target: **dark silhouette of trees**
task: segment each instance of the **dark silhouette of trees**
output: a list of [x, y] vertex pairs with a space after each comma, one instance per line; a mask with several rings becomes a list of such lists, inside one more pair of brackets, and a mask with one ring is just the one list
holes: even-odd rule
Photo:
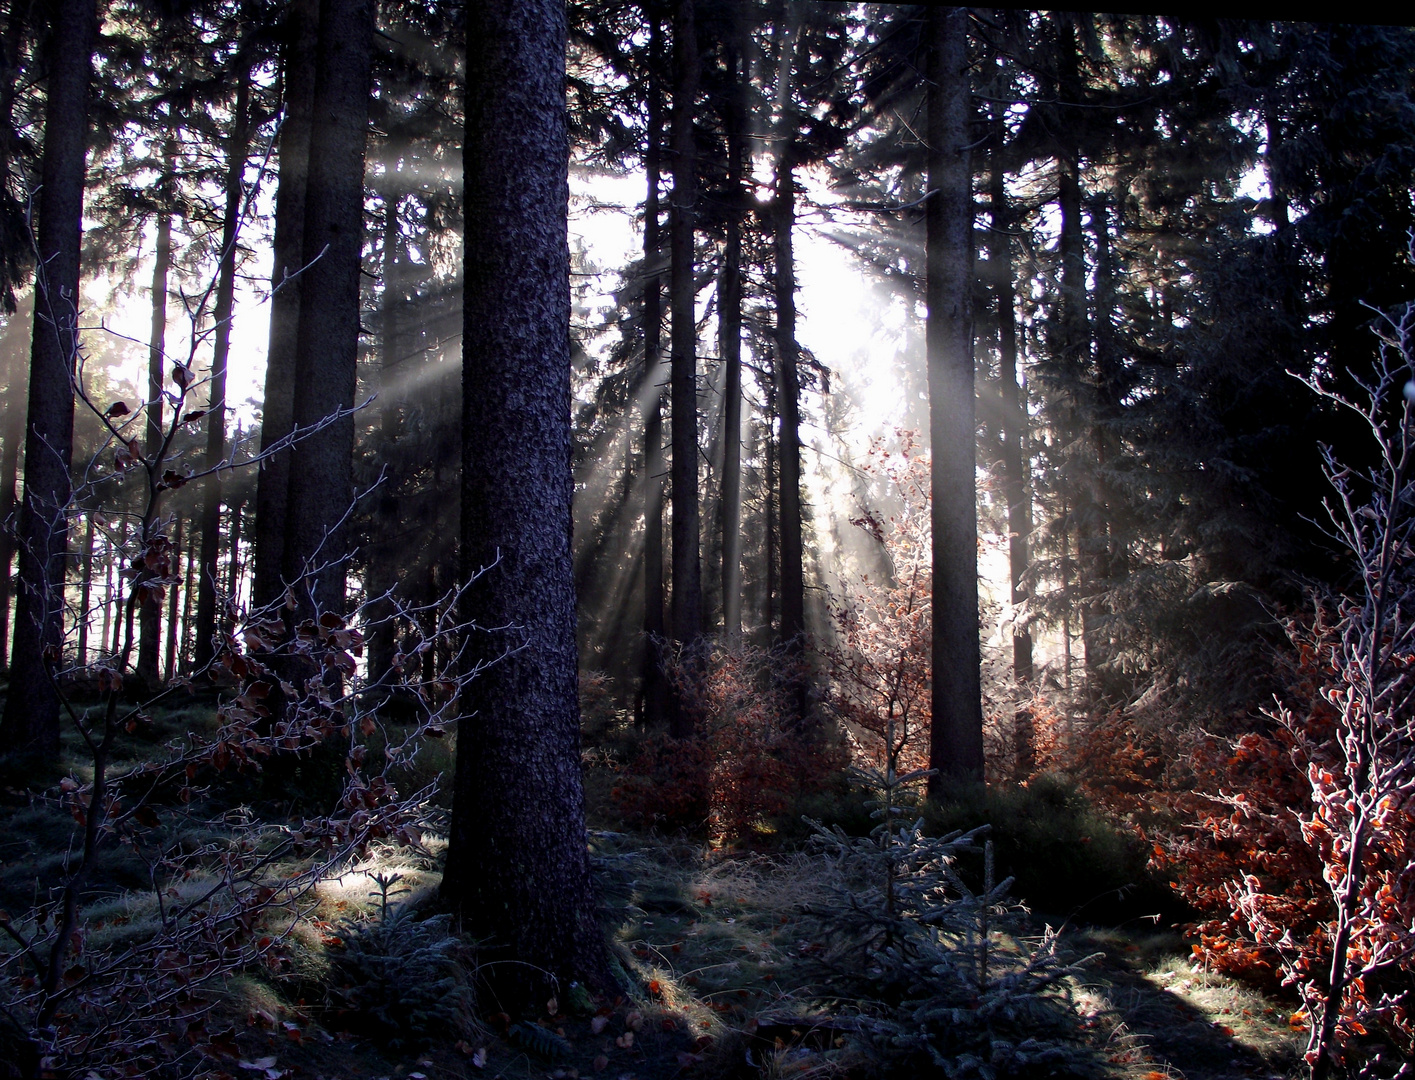
[[[671, 626], [674, 643], [690, 666], [694, 663], [703, 620], [700, 550], [699, 469], [695, 244], [698, 209], [698, 161], [694, 120], [700, 79], [695, 0], [679, 0], [674, 9], [673, 28], [672, 160], [671, 169], [673, 180], [670, 214], [671, 430], [671, 542], [672, 556]], [[677, 738], [692, 734], [692, 716], [675, 694], [670, 713], [670, 729]]]
[[53, 9], [48, 41], [48, 94], [36, 247], [38, 265], [29, 386], [24, 488], [19, 527], [20, 582], [11, 655], [12, 679], [0, 729], [0, 749], [28, 751], [49, 762], [59, 754], [59, 701], [52, 682], [62, 645], [73, 422], [73, 374], [78, 352], [79, 264], [89, 88], [97, 16], [94, 0], [64, 0]]
[[320, 121], [311, 130], [301, 249], [304, 265], [300, 281], [299, 320], [293, 390], [295, 428], [321, 428], [298, 441], [291, 453], [282, 570], [286, 582], [302, 581], [297, 593], [303, 614], [343, 610], [349, 537], [346, 525], [352, 499], [353, 409], [359, 333], [364, 180], [374, 25], [373, 0], [335, 0], [321, 7], [311, 114]]
[[970, 304], [971, 288], [972, 182], [969, 153], [968, 12], [963, 8], [931, 7], [928, 13], [928, 170], [926, 298], [928, 310], [927, 351], [932, 456], [931, 507], [933, 558], [932, 724], [929, 765], [938, 771], [929, 784], [935, 793], [951, 782], [982, 782], [983, 754], [978, 616], [977, 531], [975, 480], [974, 374]]

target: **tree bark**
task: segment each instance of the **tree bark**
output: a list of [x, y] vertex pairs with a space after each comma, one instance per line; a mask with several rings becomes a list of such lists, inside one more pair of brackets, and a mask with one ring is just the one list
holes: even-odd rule
[[48, 762], [57, 761], [59, 750], [59, 701], [51, 679], [53, 667], [59, 663], [63, 634], [64, 591], [73, 425], [73, 382], [78, 344], [77, 318], [89, 83], [97, 17], [95, 0], [58, 0], [54, 7], [48, 51], [48, 86], [37, 242], [39, 260], [29, 386], [24, 492], [19, 525], [20, 581], [12, 651], [12, 678], [0, 732], [0, 750], [26, 752]]
[[[232, 130], [228, 143], [221, 256], [214, 312], [214, 341], [206, 421], [205, 467], [212, 470], [226, 457], [226, 384], [239, 230], [244, 198], [244, 172], [247, 158], [250, 69], [245, 65], [239, 76]], [[195, 664], [200, 670], [216, 657], [218, 565], [221, 543], [222, 472], [218, 471], [206, 478], [202, 501], [201, 536], [201, 560], [199, 572], [195, 653]], [[154, 642], [153, 665], [157, 662]]]
[[932, 464], [931, 495], [933, 578], [932, 617], [932, 717], [929, 766], [939, 771], [929, 780], [932, 795], [950, 785], [983, 782], [983, 757], [977, 573], [976, 449], [974, 372], [970, 310], [972, 198], [969, 152], [970, 89], [967, 71], [967, 8], [933, 6], [928, 10], [929, 58], [928, 117], [928, 185], [931, 193], [926, 210], [926, 331]]
[[666, 636], [663, 514], [665, 459], [663, 449], [662, 396], [663, 369], [661, 343], [662, 316], [660, 199], [662, 119], [662, 22], [658, 2], [644, 3], [644, 15], [649, 24], [648, 121], [645, 155], [647, 182], [645, 209], [643, 306], [645, 385], [642, 410], [645, 463], [644, 502], [645, 524], [645, 605], [643, 626], [645, 642], [641, 680], [640, 721], [655, 728], [666, 719], [669, 709], [662, 651]]
[[364, 178], [374, 21], [373, 0], [325, 0], [321, 12], [313, 114], [321, 119], [311, 133], [302, 251], [309, 263], [303, 273], [294, 392], [294, 420], [301, 429], [323, 423], [322, 429], [303, 438], [292, 450], [288, 507], [299, 507], [299, 514], [287, 513], [283, 574], [286, 581], [295, 583], [301, 619], [325, 612], [343, 613], [346, 561], [350, 539], [344, 521], [352, 500], [353, 417], [329, 418], [354, 406], [359, 331]]
[[485, 662], [519, 646], [461, 688], [453, 816], [443, 894], [490, 945], [487, 956], [516, 962], [489, 965], [501, 1000], [519, 1008], [577, 980], [597, 989], [609, 986], [606, 953], [598, 925], [586, 848], [581, 774], [571, 527], [568, 187], [568, 139], [565, 108], [565, 12], [554, 0], [491, 0], [469, 7], [464, 175], [466, 204], [462, 475], [461, 576], [467, 586], [460, 615], [482, 627], [514, 627], [506, 633], [476, 632], [468, 640], [464, 665]]
[[678, 0], [674, 15], [674, 81], [672, 111], [673, 184], [670, 223], [671, 382], [672, 630], [683, 670], [671, 701], [670, 732], [676, 738], [691, 736], [694, 719], [683, 698], [693, 680], [697, 650], [702, 631], [702, 596], [700, 556], [696, 292], [694, 269], [694, 244], [698, 198], [694, 114], [700, 75], [694, 0]]
[[[164, 150], [164, 171], [159, 183], [159, 198], [162, 204], [158, 214], [152, 286], [148, 376], [149, 382], [145, 414], [147, 454], [150, 460], [160, 451], [164, 439], [163, 392], [166, 375], [165, 335], [167, 316], [168, 280], [171, 263], [171, 249], [174, 176], [177, 146], [175, 137], [169, 135]], [[154, 592], [145, 590], [140, 609], [140, 625], [137, 673], [150, 687], [159, 682], [158, 665], [160, 642], [160, 601]], [[174, 122], [170, 112], [167, 122]]]
[[[318, 30], [318, 0], [293, 0], [286, 19], [282, 74], [284, 109], [278, 144], [279, 182], [276, 196], [269, 339], [260, 446], [263, 453], [291, 434], [294, 421], [294, 388], [301, 282], [295, 275], [304, 267], [303, 237]], [[274, 602], [284, 593], [283, 569], [291, 453], [287, 450], [263, 461], [257, 484], [253, 607], [264, 607]]]

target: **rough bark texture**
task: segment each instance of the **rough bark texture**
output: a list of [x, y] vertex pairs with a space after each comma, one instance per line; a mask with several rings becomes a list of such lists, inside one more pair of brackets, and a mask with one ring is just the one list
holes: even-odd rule
[[[172, 201], [177, 144], [174, 137], [169, 136], [164, 151], [164, 172], [159, 184], [159, 198], [162, 204], [158, 214], [152, 283], [147, 404], [145, 414], [146, 429], [145, 446], [150, 461], [158, 452], [164, 440], [163, 407], [163, 391], [166, 374], [165, 338], [167, 315], [168, 279], [172, 256]], [[144, 593], [140, 609], [140, 626], [137, 674], [151, 687], [158, 682], [161, 601], [153, 591]]]
[[563, 5], [550, 0], [494, 0], [469, 7], [464, 167], [466, 200], [461, 567], [463, 579], [488, 568], [465, 593], [463, 617], [504, 632], [473, 632], [464, 663], [490, 660], [511, 646], [521, 646], [462, 688], [452, 826], [443, 895], [462, 913], [471, 932], [489, 941], [488, 957], [517, 961], [488, 967], [503, 1003], [543, 1002], [549, 989], [544, 974], [601, 988], [608, 984], [606, 953], [597, 922], [585, 840], [581, 775], [571, 525], [568, 197], [568, 152], [564, 82], [565, 18]]
[[[694, 236], [698, 204], [694, 113], [700, 75], [694, 0], [679, 0], [674, 13], [674, 80], [672, 118], [672, 200], [670, 230], [671, 379], [672, 633], [687, 666], [684, 682], [691, 682], [691, 669], [702, 630], [698, 438], [696, 290], [694, 272]], [[669, 727], [675, 738], [692, 735], [692, 715], [674, 696]]]
[[951, 784], [983, 781], [983, 756], [978, 613], [974, 371], [970, 318], [972, 198], [968, 151], [970, 97], [967, 70], [967, 8], [929, 8], [928, 164], [930, 197], [927, 206], [926, 297], [928, 312], [926, 338], [930, 408], [933, 572], [932, 713], [930, 767], [939, 770], [929, 785], [936, 792]]
[[[360, 317], [360, 284], [364, 178], [374, 21], [373, 0], [325, 0], [321, 7], [313, 115], [319, 119], [311, 134], [302, 249], [308, 264], [302, 275], [294, 393], [294, 421], [299, 428], [311, 427], [354, 405]], [[287, 505], [300, 511], [287, 514], [283, 573], [286, 581], [297, 582], [301, 616], [343, 610], [348, 531], [341, 525], [352, 500], [353, 416], [344, 416], [298, 442], [292, 452]]]
[[12, 678], [0, 732], [0, 749], [25, 751], [48, 761], [57, 760], [59, 749], [59, 703], [46, 666], [57, 663], [63, 632], [63, 604], [73, 424], [73, 373], [78, 345], [77, 307], [89, 83], [97, 20], [95, 0], [59, 0], [54, 9], [48, 61], [48, 88], [37, 241], [39, 260], [29, 386], [25, 480], [19, 527], [20, 581], [12, 653]]
[[658, 3], [649, 2], [644, 7], [650, 38], [648, 97], [648, 128], [645, 157], [647, 184], [645, 207], [644, 263], [645, 267], [643, 306], [645, 382], [643, 420], [645, 450], [645, 602], [644, 621], [645, 647], [641, 680], [640, 720], [651, 727], [662, 723], [668, 714], [667, 685], [663, 668], [662, 647], [666, 636], [663, 514], [665, 461], [663, 450], [662, 396], [661, 303], [660, 153], [662, 130], [662, 29]]
[[[248, 114], [250, 74], [248, 69], [240, 74], [231, 134], [228, 141], [221, 257], [218, 273], [214, 318], [213, 355], [207, 407], [205, 465], [211, 469], [224, 459], [226, 451], [226, 386], [237, 255], [236, 247], [244, 196], [243, 179], [248, 147]], [[212, 661], [216, 651], [218, 562], [221, 546], [222, 473], [218, 472], [207, 478], [202, 495], [201, 543], [195, 651], [195, 663], [199, 669]]]
[[[294, 0], [287, 15], [282, 71], [284, 110], [279, 137], [279, 184], [276, 196], [270, 327], [261, 434], [262, 452], [289, 435], [293, 425], [295, 362], [300, 306], [300, 278], [286, 279], [303, 267], [303, 236], [318, 27], [318, 0]], [[283, 593], [282, 576], [291, 456], [288, 450], [264, 462], [258, 479], [253, 598], [257, 607], [269, 604]]]

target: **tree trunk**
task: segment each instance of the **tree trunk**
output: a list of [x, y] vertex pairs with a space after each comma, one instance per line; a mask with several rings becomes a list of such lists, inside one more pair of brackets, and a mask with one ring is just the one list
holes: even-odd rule
[[[148, 374], [149, 378], [146, 411], [146, 448], [150, 460], [160, 451], [164, 439], [163, 392], [166, 375], [165, 335], [167, 316], [168, 280], [171, 263], [172, 211], [175, 163], [177, 146], [175, 137], [169, 136], [164, 149], [164, 172], [159, 184], [159, 195], [162, 205], [158, 215], [152, 287]], [[151, 687], [159, 683], [158, 665], [160, 642], [160, 601], [155, 592], [145, 590], [140, 610], [140, 630], [137, 674]]]
[[645, 154], [647, 181], [645, 207], [643, 312], [645, 381], [642, 411], [643, 415], [645, 470], [645, 539], [644, 543], [645, 603], [643, 628], [645, 639], [640, 691], [640, 722], [656, 728], [668, 715], [667, 687], [663, 666], [665, 588], [663, 539], [664, 467], [662, 411], [661, 296], [660, 160], [662, 129], [662, 23], [657, 2], [644, 3], [644, 15], [649, 24], [648, 123]]
[[19, 522], [20, 582], [12, 652], [12, 679], [0, 729], [0, 750], [25, 752], [52, 763], [59, 755], [59, 702], [51, 677], [61, 653], [73, 421], [73, 381], [78, 344], [77, 311], [89, 82], [97, 20], [95, 0], [58, 0], [54, 8], [49, 49], [45, 136], [36, 244], [39, 260], [29, 386], [24, 495]]
[[[233, 308], [237, 242], [244, 199], [244, 173], [247, 156], [250, 69], [245, 65], [239, 77], [231, 135], [228, 143], [222, 244], [214, 313], [214, 342], [206, 421], [207, 437], [204, 463], [207, 469], [213, 469], [226, 457], [226, 379]], [[201, 561], [199, 573], [195, 654], [195, 664], [200, 670], [216, 657], [218, 564], [221, 541], [220, 520], [223, 480], [220, 470], [206, 479], [201, 506]]]
[[[242, 563], [240, 557], [240, 546], [242, 538], [242, 521], [246, 503], [243, 497], [229, 506], [229, 542], [228, 547], [229, 557], [227, 595], [234, 600], [238, 600]], [[223, 632], [229, 633], [232, 628], [228, 620], [224, 620]]]
[[723, 391], [723, 456], [721, 509], [722, 560], [721, 577], [723, 599], [724, 635], [730, 647], [740, 643], [742, 616], [741, 554], [742, 473], [741, 458], [742, 391], [741, 387], [742, 323], [742, 226], [748, 198], [744, 183], [744, 149], [749, 78], [747, 46], [750, 40], [746, 19], [737, 7], [731, 8], [727, 52], [731, 90], [723, 111], [727, 154], [727, 185], [733, 205], [728, 213], [719, 298], [719, 354], [724, 368]]
[[366, 619], [373, 624], [369, 637], [369, 678], [375, 684], [387, 679], [392, 670], [397, 646], [397, 631], [391, 603], [379, 599], [398, 583], [395, 543], [399, 522], [398, 484], [391, 467], [391, 449], [397, 436], [398, 412], [392, 389], [397, 369], [400, 334], [399, 315], [405, 300], [401, 276], [400, 241], [398, 214], [401, 193], [392, 176], [398, 164], [396, 156], [389, 154], [383, 212], [383, 280], [380, 300], [381, 328], [380, 352], [381, 358], [378, 407], [379, 431], [378, 455], [385, 473], [376, 495], [372, 526], [373, 535], [367, 560]]
[[287, 514], [283, 573], [287, 581], [296, 582], [300, 619], [329, 612], [343, 615], [346, 561], [351, 538], [343, 522], [352, 501], [353, 416], [329, 419], [354, 405], [359, 331], [364, 178], [374, 21], [373, 0], [326, 0], [321, 12], [314, 111], [319, 120], [311, 135], [302, 250], [307, 258], [323, 253], [303, 271], [294, 396], [294, 419], [300, 429], [323, 423], [322, 429], [303, 438], [292, 451], [288, 506], [299, 508], [299, 514]]
[[182, 615], [178, 649], [178, 666], [180, 671], [189, 671], [192, 652], [191, 643], [193, 624], [193, 598], [196, 590], [197, 548], [189, 539], [187, 547], [186, 566], [182, 590], [183, 596]]
[[[282, 69], [284, 115], [279, 135], [279, 183], [276, 197], [269, 340], [261, 433], [261, 449], [263, 454], [291, 434], [294, 422], [294, 387], [300, 308], [301, 278], [289, 278], [304, 268], [303, 234], [313, 108], [319, 0], [292, 0], [285, 25], [285, 45]], [[266, 607], [284, 594], [283, 569], [291, 453], [286, 449], [262, 463], [257, 486], [253, 607]]]
[[[165, 678], [170, 681], [177, 673], [177, 656], [179, 612], [179, 596], [183, 594], [182, 581], [174, 581], [168, 596], [165, 670]], [[180, 579], [182, 564], [184, 520], [179, 512], [175, 519], [172, 555], [172, 564], [174, 568], [174, 577]]]
[[3, 427], [0, 431], [0, 668], [8, 667], [11, 622], [12, 578], [15, 549], [11, 518], [15, 508], [19, 469], [19, 449], [25, 438], [26, 389], [21, 358], [24, 340], [32, 335], [25, 330], [32, 327], [33, 296], [30, 292], [6, 322], [4, 336], [0, 340], [0, 354], [4, 355], [9, 374], [8, 384], [3, 403]]
[[672, 631], [683, 670], [672, 698], [669, 728], [674, 737], [684, 738], [692, 735], [693, 719], [682, 691], [693, 681], [702, 624], [699, 509], [696, 292], [694, 270], [694, 243], [697, 208], [696, 151], [693, 119], [700, 75], [694, 0], [679, 0], [674, 13], [674, 82], [672, 110], [673, 187], [670, 226], [671, 385]]
[[484, 627], [515, 627], [507, 633], [480, 633], [470, 637], [462, 671], [520, 647], [462, 685], [452, 825], [443, 894], [463, 914], [471, 931], [493, 943], [486, 952], [500, 1000], [516, 1010], [578, 980], [597, 990], [610, 985], [586, 850], [580, 748], [571, 528], [568, 188], [564, 66], [566, 25], [563, 5], [550, 0], [498, 0], [468, 7], [464, 164], [466, 213], [462, 458], [461, 580], [485, 571], [464, 593], [461, 617]]
[[[1002, 159], [1005, 134], [1000, 110], [993, 120], [993, 140], [989, 195], [991, 229], [988, 255], [994, 281], [999, 339], [999, 376], [1003, 410], [1003, 452], [1004, 490], [1008, 511], [1010, 595], [1014, 610], [1026, 603], [1030, 591], [1026, 578], [1030, 562], [1029, 544], [1032, 527], [1030, 456], [1027, 449], [1028, 423], [1019, 368], [1011, 232], [1014, 221], [1008, 203]], [[1033, 678], [1033, 641], [1028, 627], [1014, 623], [1012, 636], [1013, 676], [1023, 684]]]
[[92, 556], [94, 536], [93, 513], [85, 514], [85, 525], [81, 563], [80, 602], [77, 623], [77, 631], [76, 662], [80, 668], [88, 665], [88, 643], [92, 596]]
[[931, 498], [933, 576], [932, 621], [932, 715], [930, 767], [939, 771], [929, 782], [932, 795], [951, 785], [983, 782], [983, 757], [977, 574], [977, 528], [975, 482], [976, 449], [974, 371], [970, 314], [972, 202], [969, 144], [970, 90], [967, 65], [967, 8], [932, 7], [928, 10], [929, 58], [928, 115], [928, 184], [926, 260], [927, 348], [932, 465]]

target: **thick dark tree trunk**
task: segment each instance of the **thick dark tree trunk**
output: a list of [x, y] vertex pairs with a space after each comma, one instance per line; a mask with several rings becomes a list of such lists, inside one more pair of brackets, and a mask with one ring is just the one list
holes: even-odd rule
[[[1029, 544], [1032, 527], [1030, 456], [1027, 449], [1028, 417], [1023, 398], [1019, 368], [1011, 231], [1014, 219], [1009, 209], [1002, 158], [1004, 131], [1000, 113], [994, 120], [989, 189], [991, 230], [988, 256], [994, 282], [1000, 358], [999, 380], [1003, 407], [1003, 452], [1004, 492], [1007, 503], [1009, 543], [1010, 596], [1015, 609], [1025, 604], [1029, 594], [1027, 576], [1030, 560]], [[1033, 676], [1033, 641], [1027, 625], [1014, 623], [1012, 638], [1013, 672], [1018, 682], [1029, 682]]]
[[719, 353], [724, 369], [723, 385], [721, 530], [722, 542], [721, 574], [724, 635], [730, 646], [740, 642], [742, 617], [741, 553], [742, 474], [741, 457], [742, 388], [742, 224], [748, 197], [744, 185], [744, 150], [749, 69], [745, 45], [749, 39], [742, 12], [733, 7], [727, 45], [732, 90], [724, 110], [727, 151], [727, 184], [733, 204], [727, 219], [719, 295]]
[[643, 407], [645, 471], [644, 492], [645, 536], [644, 547], [645, 603], [643, 627], [645, 639], [640, 691], [640, 719], [645, 725], [657, 727], [668, 715], [668, 691], [663, 664], [663, 645], [666, 639], [663, 511], [665, 459], [663, 450], [662, 395], [663, 370], [661, 344], [662, 313], [660, 204], [662, 116], [662, 22], [658, 4], [652, 0], [644, 5], [644, 15], [649, 24], [648, 126], [645, 155], [647, 181], [645, 208], [643, 313], [645, 381]]
[[952, 785], [983, 782], [983, 756], [978, 608], [975, 467], [976, 447], [974, 369], [970, 313], [972, 202], [969, 144], [970, 92], [967, 63], [968, 8], [932, 7], [928, 10], [929, 58], [928, 115], [928, 184], [926, 261], [927, 347], [932, 465], [931, 500], [933, 575], [932, 624], [932, 717], [930, 767], [939, 771], [930, 781], [931, 794]]
[[[175, 163], [177, 148], [175, 137], [169, 136], [164, 151], [164, 172], [159, 184], [159, 197], [163, 203], [158, 215], [152, 286], [148, 376], [149, 380], [145, 417], [146, 425], [145, 446], [150, 459], [158, 453], [164, 440], [163, 392], [166, 375], [165, 335], [167, 318], [168, 283], [172, 252], [172, 209]], [[151, 687], [159, 682], [158, 665], [160, 642], [160, 600], [154, 591], [145, 591], [140, 609], [140, 626], [137, 674]]]
[[[296, 275], [304, 265], [303, 237], [318, 28], [318, 0], [293, 0], [286, 17], [282, 74], [284, 113], [279, 135], [279, 184], [276, 197], [270, 323], [261, 435], [262, 453], [290, 435], [294, 421], [294, 389], [301, 281]], [[287, 449], [262, 463], [257, 488], [253, 602], [259, 608], [276, 601], [285, 589], [282, 580], [291, 455]]]
[[54, 5], [48, 59], [48, 85], [37, 242], [39, 260], [29, 386], [25, 481], [19, 526], [20, 582], [11, 658], [12, 678], [0, 732], [0, 750], [27, 752], [52, 763], [59, 751], [59, 703], [50, 672], [59, 663], [63, 634], [64, 590], [73, 424], [73, 376], [78, 345], [77, 308], [89, 84], [97, 20], [95, 0], [60, 0]]
[[343, 612], [346, 560], [351, 542], [344, 520], [352, 499], [353, 416], [331, 417], [354, 406], [359, 329], [364, 177], [374, 21], [373, 0], [325, 0], [321, 10], [314, 106], [318, 121], [311, 134], [302, 250], [307, 259], [320, 255], [303, 271], [294, 394], [294, 417], [297, 427], [325, 426], [301, 440], [292, 451], [288, 503], [300, 513], [287, 513], [283, 575], [296, 583], [301, 617]]
[[515, 961], [484, 966], [513, 1010], [578, 980], [596, 989], [609, 986], [607, 958], [596, 915], [584, 830], [571, 537], [568, 177], [564, 68], [566, 24], [563, 4], [548, 0], [491, 0], [469, 7], [464, 171], [466, 204], [461, 561], [462, 581], [486, 570], [465, 592], [461, 615], [483, 627], [515, 627], [508, 633], [474, 632], [463, 663], [475, 664], [520, 647], [462, 686], [452, 825], [443, 894], [463, 914], [472, 933], [488, 941], [487, 958]]
[[[228, 143], [221, 256], [215, 302], [213, 354], [206, 419], [207, 431], [205, 466], [210, 470], [226, 457], [226, 384], [240, 219], [244, 201], [244, 173], [247, 156], [250, 74], [248, 66], [240, 73], [231, 134]], [[221, 542], [222, 473], [218, 471], [206, 479], [201, 504], [201, 561], [199, 573], [195, 657], [199, 669], [210, 663], [216, 654], [218, 565]], [[153, 666], [155, 670], [156, 655], [154, 638]]]
[[[678, 0], [674, 16], [674, 80], [672, 114], [673, 183], [670, 228], [671, 379], [672, 635], [681, 652], [682, 689], [689, 693], [702, 629], [702, 594], [700, 557], [696, 293], [694, 269], [694, 242], [698, 200], [694, 114], [700, 75], [694, 0]], [[692, 735], [693, 718], [680, 693], [674, 692], [670, 716], [670, 733], [680, 738]]]

